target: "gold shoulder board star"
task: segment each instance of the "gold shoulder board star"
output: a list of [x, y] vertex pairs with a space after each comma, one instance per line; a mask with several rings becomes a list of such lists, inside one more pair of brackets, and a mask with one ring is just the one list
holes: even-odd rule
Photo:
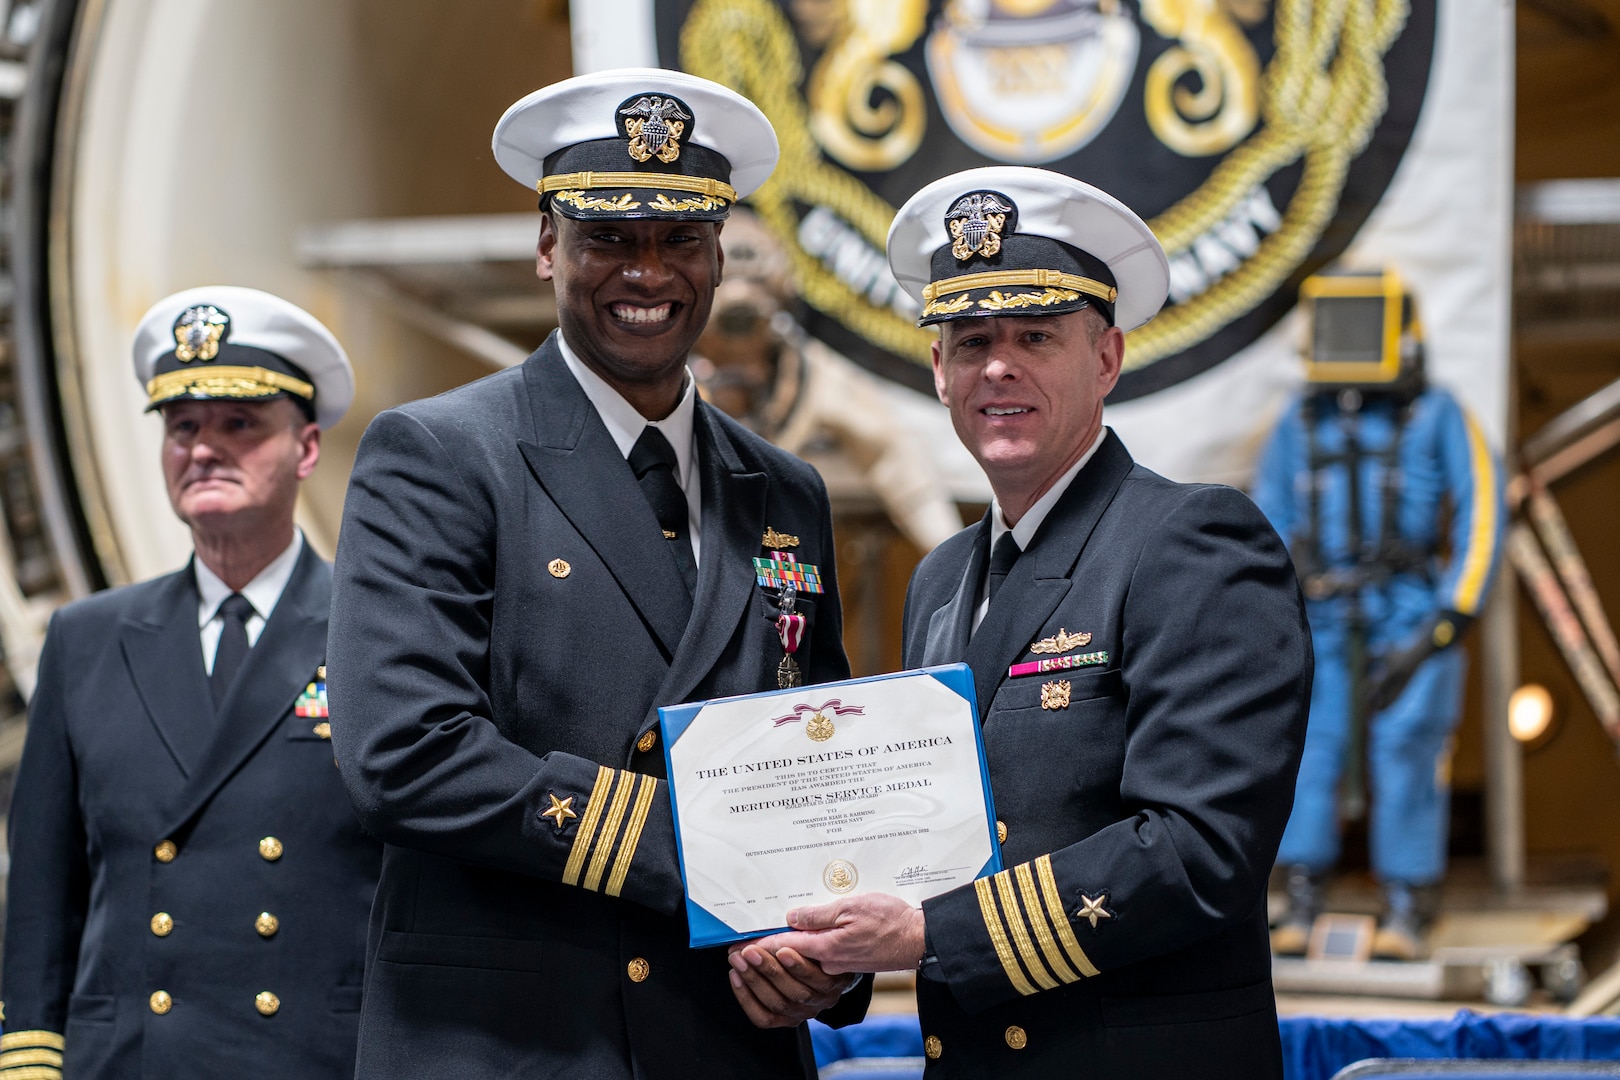
[[558, 830], [562, 829], [568, 819], [573, 819], [579, 815], [570, 808], [575, 798], [572, 796], [559, 800], [554, 794], [548, 793], [551, 804], [550, 808], [541, 813], [540, 817], [553, 819]]
[[762, 544], [765, 548], [776, 550], [795, 548], [800, 545], [800, 539], [796, 536], [779, 532], [773, 528], [767, 528], [762, 538]]
[[1084, 905], [1076, 913], [1076, 919], [1088, 919], [1094, 930], [1098, 925], [1100, 919], [1107, 919], [1112, 917], [1111, 913], [1103, 909], [1103, 905], [1106, 901], [1107, 893], [1103, 893], [1094, 899], [1084, 894], [1080, 895]]

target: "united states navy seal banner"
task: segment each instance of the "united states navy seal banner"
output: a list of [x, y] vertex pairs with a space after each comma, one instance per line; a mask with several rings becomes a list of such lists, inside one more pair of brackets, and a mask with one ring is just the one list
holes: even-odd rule
[[1393, 266], [1415, 287], [1428, 333], [1430, 374], [1466, 397], [1499, 441], [1505, 408], [1511, 75], [1510, 5], [1499, 0], [684, 0], [578, 0], [573, 9], [576, 70], [636, 64], [677, 67], [733, 87], [760, 105], [782, 140], [782, 164], [750, 204], [790, 247], [809, 331], [869, 369], [927, 391], [930, 331], [916, 328], [917, 309], [888, 272], [882, 244], [896, 207], [924, 184], [953, 171], [1000, 163], [1038, 165], [1074, 175], [1117, 196], [1148, 220], [1171, 260], [1170, 301], [1160, 316], [1128, 336], [1125, 374], [1110, 400], [1110, 419], [1140, 458], [1180, 478], [1243, 479], [1255, 446], [1298, 376], [1292, 313], [1301, 280], [1326, 265]]

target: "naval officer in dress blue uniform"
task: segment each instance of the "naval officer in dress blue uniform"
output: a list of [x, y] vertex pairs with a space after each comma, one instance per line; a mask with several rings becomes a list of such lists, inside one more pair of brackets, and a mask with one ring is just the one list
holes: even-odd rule
[[320, 459], [320, 431], [342, 418], [353, 397], [353, 373], [339, 342], [308, 313], [272, 295], [244, 288], [210, 285], [169, 296], [144, 315], [134, 339], [135, 374], [163, 422], [162, 466], [173, 510], [190, 527], [196, 557], [177, 573], [72, 602], [54, 615], [47, 634], [9, 821], [10, 869], [3, 974], [6, 1033], [0, 1039], [0, 1075], [39, 1078], [351, 1076], [362, 987], [364, 928], [380, 864], [381, 846], [362, 832], [333, 766], [324, 688], [330, 570], [293, 525], [298, 488]]
[[984, 520], [944, 543], [921, 562], [908, 589], [903, 652], [907, 667], [966, 661], [973, 670], [1006, 870], [913, 907], [891, 897], [861, 895], [788, 915], [801, 930], [764, 943], [793, 946], [835, 972], [919, 966], [918, 1000], [929, 1077], [1280, 1078], [1282, 1067], [1267, 940], [1265, 882], [1288, 816], [1304, 735], [1312, 665], [1302, 601], [1287, 550], [1252, 502], [1231, 488], [1173, 483], [1140, 467], [1102, 422], [1102, 403], [1121, 372], [1125, 332], [1150, 320], [1167, 296], [1167, 260], [1138, 215], [1096, 187], [1041, 169], [995, 167], [951, 175], [926, 187], [902, 207], [889, 234], [890, 265], [941, 335], [933, 353], [936, 388], [960, 437], [988, 474], [996, 498]]
[[[583, 76], [537, 91], [513, 105], [495, 127], [493, 155], [506, 172], [540, 197], [537, 273], [555, 284], [561, 329], [520, 367], [378, 416], [362, 440], [347, 499], [334, 577], [332, 685], [339, 764], [362, 819], [386, 844], [372, 926], [358, 1076], [567, 1076], [754, 1080], [815, 1075], [804, 1018], [860, 1016], [866, 992], [791, 955], [733, 976], [724, 950], [690, 950], [656, 707], [846, 677], [828, 499], [817, 473], [697, 399], [686, 356], [705, 324], [721, 269], [720, 227], [734, 203], [763, 184], [777, 159], [776, 137], [758, 108], [722, 86], [679, 73], [637, 68]], [[788, 597], [777, 581], [791, 565], [824, 584]]]

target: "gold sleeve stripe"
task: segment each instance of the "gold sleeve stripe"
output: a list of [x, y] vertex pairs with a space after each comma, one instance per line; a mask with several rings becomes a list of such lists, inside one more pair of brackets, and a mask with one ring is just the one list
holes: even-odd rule
[[0, 1051], [8, 1051], [14, 1049], [44, 1047], [60, 1050], [65, 1049], [63, 1034], [41, 1029], [10, 1032], [0, 1036]]
[[1485, 582], [1493, 561], [1496, 542], [1497, 486], [1494, 463], [1481, 431], [1472, 416], [1465, 411], [1464, 420], [1468, 438], [1474, 486], [1468, 541], [1464, 564], [1453, 598], [1454, 610], [1465, 615], [1475, 615], [1479, 609]]
[[577, 885], [598, 824], [603, 814], [615, 771], [599, 765], [597, 777], [591, 793], [563, 874], [562, 883], [569, 885]]
[[619, 896], [636, 850], [656, 792], [657, 779], [648, 775], [643, 775], [616, 859], [605, 890], [608, 896]]
[[[42, 1065], [52, 1066], [60, 1069], [63, 1061], [63, 1053], [58, 1050], [40, 1047], [0, 1052], [0, 1070], [6, 1070], [21, 1066]], [[0, 1080], [4, 1080], [4, 1076], [10, 1074], [0, 1074]]]
[[1024, 965], [1041, 989], [1054, 989], [1060, 984], [1048, 973], [1038, 957], [1017, 900], [1011, 874], [1004, 871], [993, 875], [997, 890], [1013, 942]]
[[1089, 977], [1099, 975], [1099, 970], [1089, 959], [1075, 937], [1059, 895], [1050, 861], [1050, 855], [1043, 855], [1033, 862], [1051, 922], [1069, 957], [1083, 976]]
[[1076, 982], [1081, 978], [1065, 961], [1057, 946], [1029, 863], [1020, 863], [1012, 869], [1016, 878], [1023, 907], [1029, 919], [1030, 926], [1043, 955], [1054, 974], [1065, 984]]
[[14, 1069], [6, 1069], [0, 1073], [0, 1080], [62, 1080], [62, 1072], [60, 1068], [50, 1066], [40, 1065], [19, 1067]]
[[614, 849], [616, 836], [635, 787], [636, 774], [626, 771], [620, 771], [612, 803], [603, 822], [600, 840], [596, 845], [583, 884], [584, 888], [594, 891], [598, 890]]
[[989, 880], [981, 877], [973, 883], [984, 922], [993, 947], [1013, 987], [1022, 995], [1028, 996], [1037, 993], [1036, 988], [1025, 978], [1011, 947], [997, 907]]

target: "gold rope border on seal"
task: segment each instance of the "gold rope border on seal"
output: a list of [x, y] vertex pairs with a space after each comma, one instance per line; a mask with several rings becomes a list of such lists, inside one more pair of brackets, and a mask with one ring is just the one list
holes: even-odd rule
[[288, 375], [260, 367], [220, 366], [193, 370], [177, 370], [156, 376], [146, 384], [150, 404], [156, 404], [190, 390], [200, 390], [212, 396], [243, 398], [257, 397], [284, 391], [312, 401], [316, 390], [312, 384]]
[[[1137, 369], [1202, 341], [1270, 296], [1312, 251], [1337, 205], [1352, 160], [1364, 149], [1387, 104], [1388, 89], [1382, 66], [1383, 55], [1403, 29], [1410, 10], [1409, 0], [1276, 0], [1273, 24], [1275, 52], [1262, 77], [1261, 127], [1222, 160], [1205, 183], [1148, 224], [1172, 259], [1228, 216], [1259, 184], [1303, 157], [1303, 174], [1278, 230], [1262, 239], [1257, 253], [1190, 303], [1173, 306], [1127, 337], [1126, 369]], [[781, 8], [772, 0], [696, 0], [680, 33], [681, 67], [738, 90], [762, 108], [779, 135], [782, 159], [771, 180], [751, 199], [753, 207], [790, 248], [800, 289], [807, 302], [888, 351], [927, 364], [933, 337], [890, 308], [875, 306], [794, 242], [799, 222], [794, 200], [826, 206], [881, 250], [896, 209], [849, 174], [826, 160], [812, 134], [806, 103], [798, 88], [805, 78], [796, 36]]]
[[731, 202], [737, 201], [737, 194], [732, 186], [713, 178], [654, 172], [597, 172], [585, 171], [544, 177], [535, 185], [539, 194], [572, 189], [614, 189], [623, 188], [656, 189], [689, 192]]
[[1117, 289], [1094, 279], [1047, 269], [1031, 269], [984, 272], [944, 279], [931, 283], [924, 288], [923, 296], [925, 301], [931, 301], [943, 294], [1007, 286], [1059, 287], [1074, 290], [1094, 296], [1112, 303], [1117, 299]]

